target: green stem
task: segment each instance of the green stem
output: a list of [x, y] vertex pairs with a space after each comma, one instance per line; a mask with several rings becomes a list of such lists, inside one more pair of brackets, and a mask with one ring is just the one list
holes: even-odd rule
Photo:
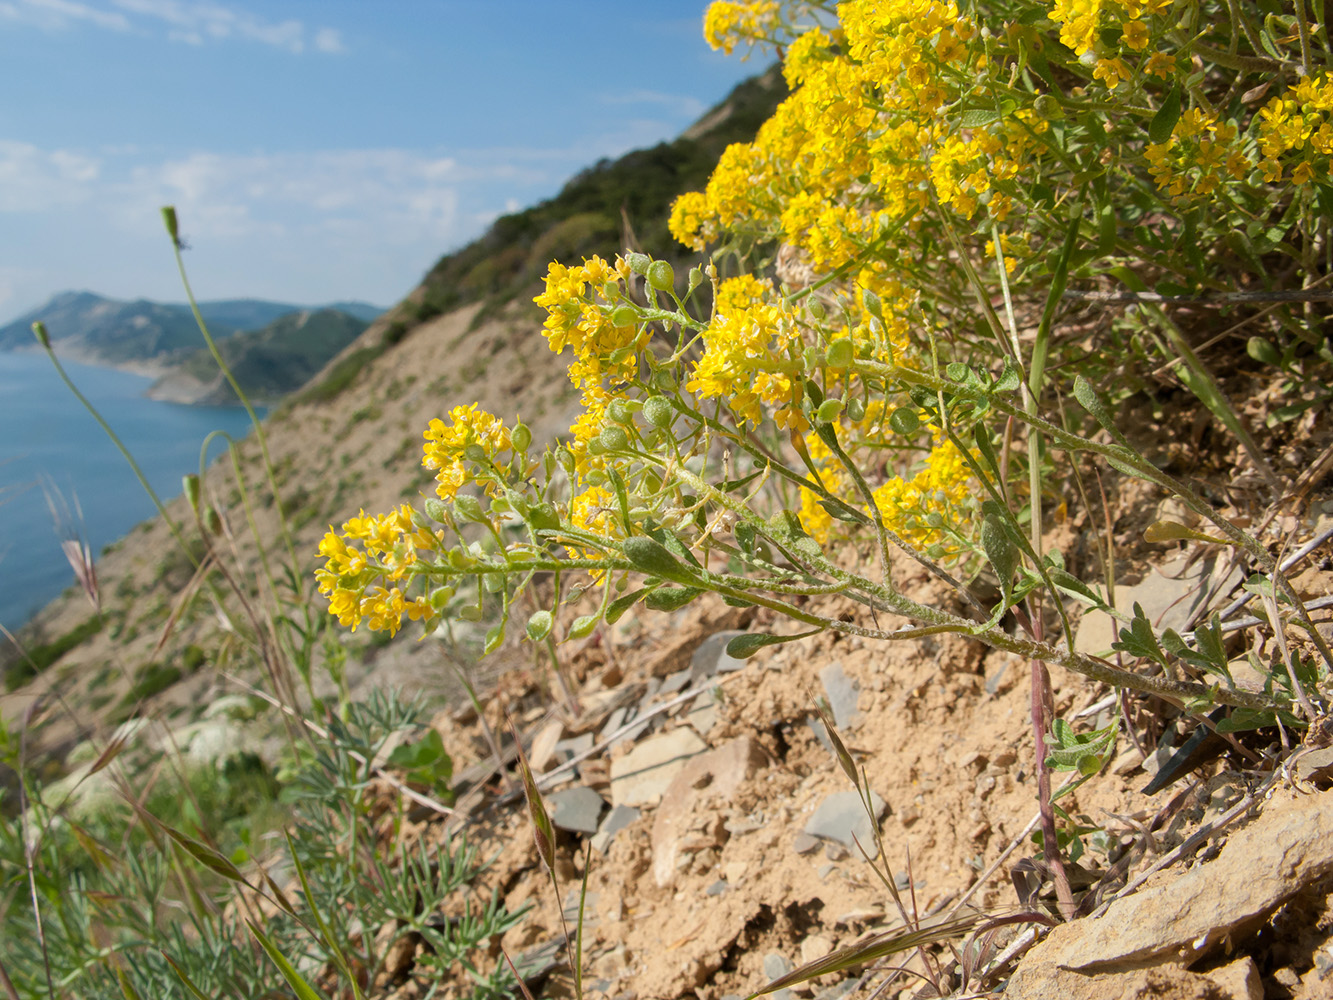
[[142, 489], [147, 493], [177, 542], [195, 569], [199, 569], [199, 563], [188, 547], [177, 523], [169, 514], [160, 498], [147, 479], [143, 471], [129, 450], [91, 402], [80, 391], [64, 369], [51, 346], [43, 324], [33, 323], [34, 331], [62, 381], [84, 407], [94, 418], [130, 466]]
[[279, 491], [262, 423], [220, 352], [200, 311], [189, 281], [183, 260], [181, 241], [172, 234], [173, 251], [179, 274], [193, 315], [212, 357], [245, 409], [252, 423], [261, 452], [269, 485], [273, 495], [274, 507], [278, 515], [280, 530], [292, 566], [300, 565]]

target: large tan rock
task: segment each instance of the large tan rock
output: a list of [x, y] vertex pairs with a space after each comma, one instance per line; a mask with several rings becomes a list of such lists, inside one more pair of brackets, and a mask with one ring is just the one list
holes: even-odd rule
[[[677, 860], [682, 850], [691, 847], [720, 847], [726, 835], [720, 814], [703, 830], [691, 835], [696, 820], [696, 809], [704, 800], [731, 797], [747, 779], [767, 762], [761, 748], [748, 737], [742, 737], [687, 762], [666, 790], [654, 820], [651, 836], [654, 878], [658, 886], [666, 887], [674, 880]], [[717, 842], [703, 843], [711, 837]]]
[[1333, 875], [1333, 793], [1325, 792], [1273, 803], [1260, 818], [1232, 835], [1218, 857], [1177, 877], [1114, 903], [1103, 917], [1059, 926], [1023, 959], [1005, 994], [1011, 1000], [1071, 1000], [1165, 996], [1187, 1000], [1251, 1000], [1257, 980], [1252, 966], [1237, 968], [1235, 963], [1205, 976], [1187, 970], [1242, 946], [1278, 907], [1306, 887]]

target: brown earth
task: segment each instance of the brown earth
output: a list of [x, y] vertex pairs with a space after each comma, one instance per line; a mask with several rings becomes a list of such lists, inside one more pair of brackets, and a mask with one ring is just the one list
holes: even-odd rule
[[[889, 890], [855, 849], [799, 839], [814, 810], [850, 784], [812, 725], [814, 698], [826, 693], [821, 675], [835, 660], [858, 687], [859, 720], [841, 734], [885, 807], [881, 823], [885, 865], [910, 918], [1013, 914], [1020, 902], [1009, 872], [1019, 860], [1039, 855], [1028, 834], [1036, 810], [1028, 664], [951, 635], [884, 645], [829, 635], [760, 652], [737, 673], [721, 675], [713, 725], [685, 704], [663, 715], [662, 733], [690, 727], [712, 751], [738, 747], [734, 790], [718, 797], [704, 780], [650, 808], [592, 856], [584, 962], [592, 994], [623, 998], [743, 996], [761, 987], [783, 962], [796, 964], [903, 921]], [[417, 469], [422, 427], [460, 401], [524, 418], [540, 442], [566, 429], [575, 405], [561, 362], [550, 354], [529, 314], [516, 312], [472, 326], [474, 308], [425, 323], [367, 367], [343, 397], [281, 409], [266, 424], [281, 495], [296, 522], [295, 549], [309, 565], [328, 522], [414, 500], [428, 481]], [[31, 686], [0, 699], [5, 718], [18, 720], [39, 693], [60, 700], [34, 735], [53, 753], [84, 738], [117, 704], [144, 663], [181, 663], [189, 644], [210, 651], [210, 663], [145, 704], [165, 719], [186, 719], [228, 688], [222, 671], [255, 680], [261, 669], [242, 644], [226, 637], [206, 599], [176, 620], [173, 613], [193, 574], [174, 552], [165, 524], [147, 521], [97, 564], [108, 625]], [[487, 716], [497, 729], [507, 713], [528, 736], [556, 722], [566, 736], [599, 731], [613, 700], [628, 691], [645, 711], [648, 686], [688, 666], [694, 649], [717, 630], [742, 624], [732, 611], [702, 600], [683, 614], [630, 616], [567, 654], [584, 715], [565, 712], [525, 647], [504, 649], [491, 669]], [[1199, 825], [1223, 815], [1271, 776], [1274, 756], [1258, 771], [1231, 755], [1149, 797], [1140, 757], [1123, 741], [1103, 773], [1059, 804], [1087, 831], [1079, 881], [1096, 883], [1114, 858], [1129, 857], [1111, 889], [1170, 853]], [[497, 858], [478, 891], [498, 887], [510, 907], [533, 903], [534, 911], [499, 944], [516, 957], [560, 939], [562, 922], [522, 807], [491, 772], [480, 728], [448, 709], [435, 719], [459, 773], [474, 768], [460, 789], [472, 840]], [[1253, 955], [1262, 996], [1327, 997], [1328, 888], [1318, 879], [1234, 941], [1234, 955]], [[1109, 478], [1111, 512], [1083, 512], [1075, 496], [1050, 536], [1084, 578], [1099, 578], [1095, 551], [1101, 523], [1112, 521], [1121, 584], [1144, 579], [1165, 556], [1141, 540], [1161, 498], [1139, 485], [1120, 491]], [[342, 635], [352, 689], [396, 684], [454, 706], [460, 703], [449, 649], [405, 636], [386, 646], [362, 634]], [[1133, 419], [1136, 432], [1161, 443], [1161, 461], [1193, 467], [1234, 515], [1259, 520], [1252, 494], [1226, 477], [1228, 457], [1207, 451], [1202, 432], [1178, 441], [1171, 409], [1145, 404]], [[224, 513], [240, 564], [255, 567], [260, 551], [280, 552], [276, 517], [257, 469], [255, 441], [239, 446], [256, 496], [257, 542], [247, 537], [245, 510], [226, 466], [211, 470], [205, 491]], [[1105, 691], [1057, 670], [1052, 678], [1058, 715], [1090, 729], [1113, 721]], [[963, 985], [958, 941], [900, 959], [912, 972], [890, 984], [888, 995], [920, 995], [929, 963], [944, 992]], [[1246, 996], [1249, 987], [1190, 982], [1152, 966], [1122, 995]], [[1292, 476], [1326, 449], [1330, 430], [1311, 413], [1279, 463]], [[74, 594], [41, 613], [31, 637], [49, 642], [88, 618], [86, 599]], [[566, 782], [607, 793], [616, 762], [632, 749], [629, 741], [593, 754]], [[586, 836], [563, 835], [557, 867], [561, 895], [578, 885]], [[1327, 495], [1313, 494], [1302, 518], [1285, 514], [1272, 529], [1300, 541], [1331, 508]], [[1161, 705], [1135, 702], [1135, 732], [1151, 746], [1173, 719]], [[1326, 555], [1296, 578], [1303, 595], [1328, 596], [1333, 583]], [[399, 979], [378, 984], [380, 996], [417, 997], [410, 950], [394, 966]], [[946, 601], [947, 595], [911, 567], [895, 582], [918, 599]], [[543, 996], [569, 995], [569, 972], [558, 965], [533, 979]], [[654, 863], [669, 846], [654, 829], [677, 832], [670, 885], [659, 885]], [[995, 956], [1023, 927], [1005, 927], [987, 942], [983, 960]], [[1327, 786], [1283, 779], [1276, 801]], [[1270, 753], [1282, 737], [1270, 731], [1246, 744], [1251, 753]], [[422, 816], [409, 833], [438, 838], [445, 825]], [[1012, 969], [1004, 965], [968, 988], [994, 990]], [[889, 972], [856, 968], [866, 988], [886, 981]], [[349, 349], [378, 342], [389, 314]], [[1215, 854], [1215, 843], [1184, 859], [1192, 865]], [[1271, 638], [1251, 643], [1263, 657], [1273, 653]], [[686, 802], [669, 823], [659, 819], [676, 802]], [[747, 627], [787, 628], [757, 617]]]

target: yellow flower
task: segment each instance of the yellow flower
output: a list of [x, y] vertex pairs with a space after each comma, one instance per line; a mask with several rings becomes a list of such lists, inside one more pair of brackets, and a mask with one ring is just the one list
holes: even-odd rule
[[1147, 47], [1150, 39], [1150, 33], [1148, 27], [1140, 20], [1131, 20], [1124, 25], [1123, 36], [1124, 42], [1127, 46], [1135, 51], [1141, 51]]

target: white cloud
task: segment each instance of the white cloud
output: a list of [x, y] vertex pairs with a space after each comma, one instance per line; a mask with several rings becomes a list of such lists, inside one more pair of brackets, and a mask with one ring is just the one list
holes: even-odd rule
[[80, 22], [115, 31], [151, 31], [165, 29], [168, 40], [193, 45], [234, 40], [254, 42], [299, 54], [310, 48], [325, 54], [339, 54], [347, 51], [340, 34], [335, 28], [319, 27], [310, 32], [300, 20], [291, 19], [274, 22], [239, 7], [202, 0], [110, 0], [99, 5], [72, 0], [0, 0], [0, 23], [7, 21], [54, 30], [68, 28]]
[[0, 4], [0, 19], [36, 26], [48, 30], [62, 29], [78, 22], [86, 22], [109, 30], [126, 31], [130, 29], [130, 23], [124, 15], [72, 0], [7, 0]]
[[53, 208], [81, 203], [90, 198], [101, 171], [101, 161], [81, 154], [63, 150], [45, 151], [29, 143], [0, 140], [0, 212], [39, 213]]
[[317, 30], [314, 35], [313, 43], [315, 50], [329, 54], [340, 54], [346, 51], [339, 32], [332, 28], [325, 27]]

